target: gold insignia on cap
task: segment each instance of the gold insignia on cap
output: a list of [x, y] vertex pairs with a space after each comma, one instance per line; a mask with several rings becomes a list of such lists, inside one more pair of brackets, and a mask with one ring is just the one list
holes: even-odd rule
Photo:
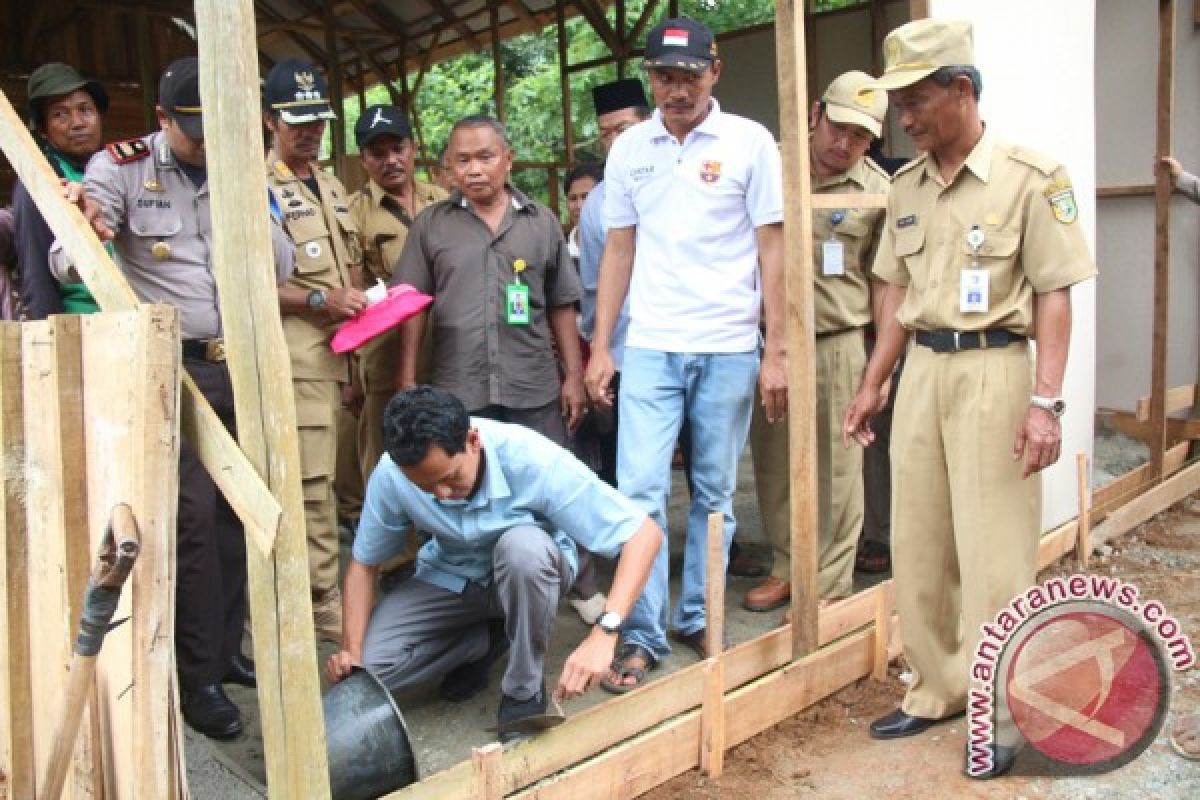
[[302, 91], [313, 91], [315, 88], [315, 78], [312, 72], [297, 72], [293, 75], [298, 88]]
[[163, 187], [156, 179], [151, 179], [144, 182], [144, 189], [151, 192], [163, 192]]
[[159, 240], [154, 243], [151, 248], [151, 251], [154, 257], [160, 260], [164, 260], [171, 256], [171, 251], [170, 245], [163, 241]]
[[875, 91], [871, 89], [860, 89], [854, 96], [854, 100], [855, 104], [862, 108], [869, 109], [873, 107], [875, 100]]

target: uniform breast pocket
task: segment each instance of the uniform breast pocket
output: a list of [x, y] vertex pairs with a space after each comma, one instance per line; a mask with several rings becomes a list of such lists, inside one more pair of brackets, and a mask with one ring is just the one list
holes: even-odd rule
[[991, 296], [995, 298], [1007, 296], [1014, 282], [1016, 270], [1016, 262], [1020, 244], [1019, 234], [997, 231], [986, 233], [976, 255], [970, 245], [966, 241], [968, 232], [964, 231], [961, 238], [963, 242], [964, 267], [972, 267], [976, 260], [979, 268], [987, 270]]
[[358, 228], [353, 219], [348, 212], [343, 213], [339, 210], [336, 214], [342, 236], [346, 246], [350, 263], [361, 263], [363, 258], [363, 242]]
[[176, 245], [175, 237], [183, 230], [182, 218], [171, 209], [139, 209], [130, 215], [129, 228], [136, 240], [136, 246], [145, 260], [153, 259], [164, 260], [169, 257], [172, 250]]
[[287, 229], [296, 245], [296, 273], [309, 274], [325, 271], [335, 265], [335, 257], [331, 244], [330, 237], [323, 218], [315, 208], [306, 207], [287, 214]]
[[925, 258], [926, 236], [924, 229], [918, 228], [909, 228], [896, 231], [894, 238], [894, 252], [897, 259], [903, 261], [910, 278], [911, 284], [916, 288], [923, 288], [927, 282], [926, 270], [921, 269], [921, 265]]

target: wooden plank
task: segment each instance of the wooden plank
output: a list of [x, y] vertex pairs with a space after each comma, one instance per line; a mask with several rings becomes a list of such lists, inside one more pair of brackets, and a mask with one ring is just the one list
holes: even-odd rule
[[807, 131], [808, 92], [805, 71], [804, 1], [779, 0], [776, 7], [776, 43], [784, 185], [784, 258], [786, 281], [786, 345], [788, 356], [789, 449], [792, 615], [793, 654], [796, 659], [816, 648], [818, 639], [818, 618], [816, 589], [817, 509], [813, 500], [817, 495], [816, 467], [815, 390], [812, 225], [810, 201], [812, 196]]
[[[700, 734], [700, 712], [692, 711], [607, 751], [547, 781], [519, 792], [512, 798], [523, 800], [603, 800], [636, 796], [699, 764], [696, 743]], [[732, 694], [728, 699], [728, 746], [739, 743], [846, 686], [870, 671], [873, 632], [864, 631], [777, 670]]]
[[500, 771], [502, 762], [503, 746], [498, 742], [493, 742], [481, 747], [472, 748], [471, 762], [476, 782], [476, 790], [474, 796], [477, 800], [501, 800], [503, 794]]
[[1200, 462], [1183, 469], [1157, 486], [1145, 492], [1134, 500], [1113, 511], [1103, 522], [1093, 528], [1090, 539], [1092, 548], [1127, 532], [1146, 520], [1200, 489]]
[[1088, 570], [1091, 550], [1089, 546], [1091, 495], [1087, 454], [1082, 452], [1077, 454], [1077, 479], [1078, 507], [1076, 548], [1076, 558], [1079, 568], [1084, 571]]
[[567, 35], [565, 27], [565, 0], [555, 0], [556, 38], [558, 55], [560, 86], [560, 100], [562, 112], [564, 141], [564, 150], [563, 159], [566, 164], [574, 164], [574, 135]]
[[[621, 743], [669, 719], [695, 708], [701, 701], [703, 664], [695, 664], [575, 715], [565, 723], [513, 748], [503, 767], [503, 792], [513, 793], [584, 760], [605, 749]], [[790, 629], [787, 625], [732, 648], [724, 654], [725, 687], [728, 691], [753, 681], [792, 660]], [[889, 580], [821, 612], [821, 644], [844, 638], [849, 633], [870, 624], [874, 613], [877, 592], [888, 590]], [[387, 796], [393, 800], [440, 800], [471, 797], [475, 780], [470, 762], [464, 762]], [[696, 740], [692, 740], [692, 759], [697, 760]], [[733, 712], [726, 710], [727, 720]]]
[[892, 622], [895, 609], [895, 602], [894, 583], [890, 579], [883, 584], [882, 589], [876, 595], [874, 629], [874, 646], [872, 670], [872, 676], [877, 680], [884, 680], [888, 678], [889, 651], [892, 629]]
[[183, 773], [181, 742], [171, 736], [177, 711], [171, 686], [175, 677], [173, 643], [175, 586], [174, 553], [178, 492], [179, 347], [178, 314], [173, 308], [155, 305], [128, 312], [98, 314], [83, 318], [83, 353], [88, 369], [83, 390], [88, 457], [89, 517], [94, 549], [114, 504], [125, 501], [133, 508], [141, 533], [141, 552], [115, 616], [131, 620], [108, 635], [98, 663], [98, 685], [105, 728], [114, 733], [106, 760], [113, 797], [175, 797], [180, 794], [171, 774]]
[[[1184, 410], [1189, 410], [1195, 405], [1196, 397], [1196, 384], [1171, 388], [1167, 390], [1165, 398], [1166, 414]], [[1135, 410], [1135, 416], [1138, 421], [1149, 421], [1151, 417], [1151, 398], [1147, 396], [1138, 399]]]
[[724, 514], [720, 512], [712, 512], [707, 518], [705, 602], [706, 612], [706, 649], [710, 657], [720, 653], [723, 649], [724, 629], [726, 547], [724, 543]]
[[495, 106], [495, 116], [503, 124], [506, 119], [505, 82], [501, 44], [501, 39], [499, 35], [499, 9], [495, 3], [488, 3], [489, 17], [489, 27], [491, 42], [491, 51], [493, 66], [493, 95]]
[[16, 323], [0, 322], [0, 446], [3, 450], [2, 490], [0, 494], [0, 518], [4, 526], [4, 543], [0, 550], [0, 674], [0, 787], [0, 795], [15, 798], [32, 797], [34, 793], [32, 698], [30, 680], [30, 633], [26, 514], [25, 449], [23, 410], [21, 327]]
[[[4, 93], [0, 91], [0, 147], [34, 200], [47, 223], [76, 265], [76, 269], [101, 308], [106, 311], [134, 309], [138, 301], [123, 275], [76, 208], [63, 199], [59, 180], [30, 136], [27, 128], [18, 118]], [[246, 458], [236, 455], [237, 445], [213, 413], [196, 413], [197, 433], [221, 445], [202, 449], [210, 452], [214, 449], [231, 456], [225, 463], [211, 463], [200, 458], [211, 475], [219, 476], [218, 482], [234, 510], [261, 509], [263, 502], [257, 474]], [[186, 404], [207, 408], [208, 403], [190, 381], [184, 381], [182, 401]], [[269, 532], [275, 529], [259, 520], [255, 524]]]
[[1098, 198], [1144, 197], [1153, 196], [1155, 192], [1155, 186], [1152, 184], [1140, 184], [1138, 185], [1112, 186], [1106, 187], [1098, 187], [1096, 193]]
[[866, 209], [887, 208], [887, 194], [847, 193], [823, 193], [811, 195], [811, 209]]
[[699, 766], [702, 772], [713, 780], [719, 779], [723, 771], [724, 755], [726, 744], [726, 724], [724, 704], [724, 664], [720, 657], [708, 658], [703, 664], [703, 689], [699, 757]]
[[1172, 154], [1172, 112], [1174, 88], [1175, 30], [1175, 0], [1159, 0], [1159, 29], [1155, 163], [1158, 167], [1155, 186], [1155, 209], [1154, 286], [1151, 367], [1151, 423], [1150, 451], [1151, 476], [1157, 479], [1163, 475], [1163, 458], [1169, 443], [1167, 439], [1166, 380], [1169, 326], [1170, 256], [1170, 198], [1174, 182], [1162, 159]]
[[707, 523], [705, 603], [706, 607], [706, 651], [710, 657], [703, 664], [703, 681], [701, 727], [699, 760], [702, 771], [712, 779], [718, 779], [722, 773], [725, 747], [724, 674], [723, 652], [724, 648], [725, 577], [726, 573], [725, 520], [723, 513], [716, 512], [708, 514]]
[[260, 268], [273, 260], [268, 221], [259, 195], [244, 191], [244, 177], [262, 171], [262, 149], [257, 118], [258, 76], [255, 48], [254, 4], [249, 0], [199, 0], [195, 3], [200, 57], [202, 95], [223, 99], [206, 110], [206, 125], [222, 134], [207, 141], [213, 236], [213, 271], [216, 279], [241, 446], [256, 473], [264, 479], [283, 511], [272, 557], [252, 548], [248, 549], [249, 595], [254, 627], [254, 644], [269, 789], [280, 796], [314, 798], [329, 797], [329, 783], [312, 614], [294, 401], [288, 352], [282, 330], [272, 270]]

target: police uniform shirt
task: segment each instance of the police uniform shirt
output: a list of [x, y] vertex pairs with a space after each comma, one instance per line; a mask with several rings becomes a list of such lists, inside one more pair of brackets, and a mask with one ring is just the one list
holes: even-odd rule
[[[163, 132], [157, 132], [141, 138], [142, 145], [122, 143], [130, 154], [140, 150], [144, 155], [134, 158], [114, 159], [113, 146], [97, 153], [89, 163], [84, 179], [85, 192], [101, 207], [105, 223], [116, 233], [114, 244], [120, 266], [140, 301], [174, 305], [179, 311], [183, 339], [202, 339], [222, 336], [216, 283], [211, 266], [211, 237], [210, 197], [207, 183], [197, 188], [180, 167]], [[271, 227], [276, 283], [283, 283], [292, 272], [293, 246], [274, 216]], [[71, 262], [57, 242], [51, 253], [59, 272]], [[269, 199], [262, 184], [256, 191], [261, 193], [263, 213], [270, 216]]]
[[[814, 291], [815, 328], [818, 335], [866, 326], [871, 320], [869, 270], [877, 249], [886, 214], [882, 208], [817, 209], [813, 213]], [[885, 172], [868, 158], [862, 158], [845, 173], [822, 180], [814, 180], [813, 193], [851, 193], [888, 194], [890, 181]], [[825, 243], [835, 239], [842, 244], [844, 275], [824, 275], [823, 262]]]
[[[570, 262], [560, 224], [553, 213], [509, 185], [512, 201], [496, 234], [469, 207], [460, 192], [453, 192], [448, 200], [430, 206], [415, 219], [392, 282], [407, 283], [433, 296], [433, 384], [456, 394], [471, 412], [493, 404], [516, 409], [538, 408], [556, 400], [561, 392], [547, 311], [577, 302], [582, 296], [578, 276]], [[515, 261], [525, 261], [520, 282], [529, 287], [529, 325], [510, 325], [505, 322], [506, 287], [513, 282]]]
[[[272, 152], [268, 156], [267, 177], [283, 215], [283, 226], [295, 243], [295, 269], [287, 285], [310, 291], [319, 289], [327, 292], [352, 286], [352, 268], [362, 263], [362, 254], [358, 229], [351, 215], [345, 191], [337, 178], [312, 165], [312, 175], [320, 191], [320, 197], [315, 197], [306, 184]], [[348, 376], [345, 358], [333, 352], [328, 343], [339, 325], [333, 321], [320, 321], [306, 314], [286, 314], [283, 318], [284, 333], [292, 360], [293, 378], [297, 380], [327, 380], [346, 381]]]
[[[1034, 295], [1071, 286], [1094, 275], [1096, 270], [1086, 247], [1069, 179], [1064, 169], [1053, 160], [1025, 148], [999, 142], [986, 130], [951, 184], [945, 185], [928, 154], [917, 158], [895, 175], [888, 205], [887, 224], [872, 271], [880, 280], [909, 288], [896, 317], [906, 329], [975, 331], [1000, 327], [1021, 335], [1034, 334]], [[977, 225], [984, 236], [975, 260], [988, 274], [989, 294], [986, 313], [960, 312], [960, 270], [972, 268], [972, 249], [966, 235]]]
[[[413, 221], [395, 199], [384, 191], [375, 181], [371, 180], [351, 198], [350, 212], [361, 235], [363, 248], [364, 281], [368, 287], [378, 280], [389, 283]], [[413, 193], [414, 216], [431, 204], [447, 199], [448, 193], [438, 186], [415, 181]]]

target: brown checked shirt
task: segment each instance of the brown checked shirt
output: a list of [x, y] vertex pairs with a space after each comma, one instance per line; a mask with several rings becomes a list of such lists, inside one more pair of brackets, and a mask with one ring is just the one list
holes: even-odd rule
[[[909, 330], [951, 329], [970, 332], [999, 327], [1025, 336], [1034, 334], [1034, 295], [1068, 287], [1097, 273], [1086, 246], [1069, 178], [1059, 163], [1028, 149], [999, 142], [986, 131], [951, 184], [944, 184], [933, 161], [923, 154], [896, 173], [889, 199], [886, 227], [873, 268], [876, 278], [908, 289], [896, 317]], [[960, 271], [972, 267], [972, 249], [965, 238], [975, 225], [982, 229], [983, 241], [974, 260], [988, 272], [989, 295], [986, 313], [960, 312]]]
[[[546, 311], [575, 303], [581, 296], [580, 282], [571, 264], [561, 227], [553, 212], [509, 186], [512, 201], [496, 234], [471, 210], [460, 192], [424, 210], [413, 223], [392, 282], [409, 284], [435, 297], [431, 310], [433, 327], [433, 384], [456, 394], [470, 412], [493, 404], [517, 409], [541, 407], [556, 400], [561, 389]], [[530, 325], [508, 325], [505, 321], [506, 286], [514, 281], [514, 262], [520, 258], [527, 263], [520, 280], [529, 287]]]

